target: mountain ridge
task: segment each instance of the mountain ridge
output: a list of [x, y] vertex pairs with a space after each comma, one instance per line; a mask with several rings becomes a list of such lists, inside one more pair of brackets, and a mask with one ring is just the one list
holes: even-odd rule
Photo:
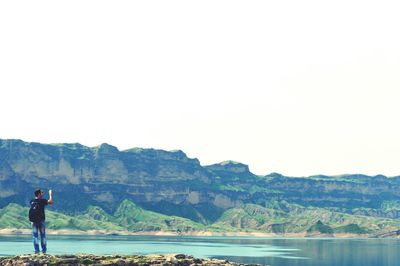
[[[227, 160], [211, 164], [201, 165], [198, 158], [189, 158], [186, 153], [179, 149], [170, 150], [166, 150], [154, 148], [144, 148], [138, 147], [123, 149], [119, 150], [118, 147], [112, 145], [108, 143], [102, 143], [96, 146], [87, 146], [80, 143], [51, 143], [29, 142], [24, 141], [20, 139], [0, 139], [0, 143], [3, 142], [12, 142], [28, 144], [34, 145], [51, 146], [57, 147], [64, 146], [68, 147], [75, 150], [77, 146], [83, 148], [94, 150], [112, 150], [116, 152], [132, 152], [136, 153], [145, 152], [154, 152], [177, 153], [183, 155], [182, 158], [185, 157], [190, 160], [198, 161], [200, 166], [208, 168], [219, 165], [222, 166], [228, 165], [229, 166], [235, 165], [239, 165], [246, 168], [250, 173], [249, 165], [239, 162], [232, 160]], [[349, 177], [374, 178], [379, 178], [388, 179], [399, 178], [400, 180], [400, 175], [390, 176], [384, 175], [382, 174], [370, 175], [358, 173], [349, 174], [349, 173], [337, 175], [331, 175], [317, 174], [302, 176], [285, 176], [279, 173], [275, 172], [271, 172], [264, 175], [259, 174], [256, 176], [262, 176], [266, 177], [271, 176], [277, 176], [289, 178], [307, 178], [312, 179], [316, 178], [337, 179]], [[251, 173], [255, 176], [257, 174]]]
[[[95, 147], [88, 147], [78, 143], [48, 144], [18, 140], [0, 140], [0, 209], [13, 202], [25, 207], [36, 187], [54, 190], [56, 202], [54, 210], [69, 215], [79, 214], [90, 206], [99, 206], [108, 213], [114, 213], [123, 200], [129, 200], [147, 210], [170, 216], [182, 217], [204, 225], [214, 224], [228, 210], [251, 204], [263, 207], [269, 206], [273, 202], [287, 202], [293, 206], [319, 208], [351, 215], [358, 215], [396, 219], [400, 218], [400, 177], [370, 176], [360, 174], [331, 176], [317, 175], [306, 177], [287, 177], [281, 174], [273, 173], [262, 176], [253, 174], [247, 165], [238, 162], [228, 161], [202, 166], [197, 158], [190, 158], [181, 150], [170, 151], [136, 148], [120, 151], [114, 146], [104, 143]], [[289, 208], [284, 211], [290, 212], [294, 210]]]

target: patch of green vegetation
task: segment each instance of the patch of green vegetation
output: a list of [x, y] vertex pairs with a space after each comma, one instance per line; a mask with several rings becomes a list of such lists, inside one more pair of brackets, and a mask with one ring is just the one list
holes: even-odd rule
[[147, 264], [148, 262], [148, 260], [147, 259], [143, 257], [144, 258], [139, 258], [137, 262], [139, 264]]
[[96, 263], [96, 262], [88, 258], [84, 258], [80, 260], [80, 263], [84, 265], [91, 265]]
[[331, 234], [333, 233], [333, 229], [329, 226], [324, 224], [319, 220], [317, 222], [308, 229], [307, 228], [307, 233], [311, 233], [316, 232], [323, 234]]
[[319, 175], [315, 175], [313, 176], [309, 176], [308, 178], [313, 180], [326, 181], [341, 181], [354, 183], [358, 184], [362, 184], [366, 183], [366, 179], [360, 178], [360, 176], [358, 175], [345, 175], [327, 176]]
[[343, 233], [360, 234], [366, 234], [370, 232], [364, 228], [363, 228], [356, 224], [346, 224], [348, 225], [341, 226], [334, 229], [334, 232], [337, 233]]
[[259, 192], [275, 194], [279, 194], [284, 193], [278, 190], [262, 187], [255, 185], [253, 185], [253, 187], [252, 185], [248, 191], [249, 192], [252, 194]]
[[274, 233], [285, 233], [285, 224], [272, 224], [271, 227], [271, 231]]
[[0, 228], [29, 228], [31, 227], [30, 223], [28, 219], [28, 208], [24, 208], [21, 206], [17, 204], [12, 203], [0, 210]]
[[227, 184], [229, 185], [218, 185], [218, 189], [224, 191], [231, 191], [240, 192], [244, 192], [247, 191], [243, 188], [237, 185], [233, 185]]

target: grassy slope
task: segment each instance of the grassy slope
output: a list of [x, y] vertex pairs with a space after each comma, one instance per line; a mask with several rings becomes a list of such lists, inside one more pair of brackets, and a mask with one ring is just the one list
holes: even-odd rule
[[346, 233], [378, 233], [398, 230], [400, 227], [400, 220], [394, 219], [381, 218], [366, 216], [360, 216], [330, 211], [325, 209], [313, 207], [304, 207], [292, 204], [286, 204], [286, 210], [279, 209], [267, 208], [257, 205], [250, 204], [239, 208], [234, 208], [229, 210], [217, 221], [215, 225], [230, 227], [240, 230], [247, 229], [259, 231], [296, 233], [305, 232], [308, 230], [312, 230], [319, 221], [332, 228], [335, 232]]
[[[266, 207], [253, 204], [248, 204], [241, 207], [228, 210], [212, 225], [206, 226], [181, 217], [169, 216], [142, 209], [132, 202], [125, 199], [114, 214], [110, 215], [100, 208], [92, 206], [87, 209], [85, 213], [75, 216], [70, 216], [52, 211], [48, 208], [46, 212], [47, 228], [54, 229], [101, 230], [119, 231], [123, 230], [136, 231], [175, 231], [179, 230], [183, 232], [192, 231], [207, 231], [230, 232], [239, 231], [287, 233], [296, 233], [316, 231], [320, 231], [327, 226], [337, 233], [367, 233], [376, 234], [400, 229], [400, 220], [365, 216], [360, 216], [330, 211], [322, 208], [308, 207], [282, 202], [275, 202]], [[28, 209], [15, 204], [9, 204], [8, 206], [0, 210], [0, 228], [29, 228], [30, 224], [27, 218]]]
[[[70, 216], [60, 213], [49, 210], [46, 210], [46, 224], [47, 228], [52, 229], [66, 229], [89, 230], [94, 229], [117, 230], [121, 230], [124, 228], [110, 222], [92, 219], [85, 219], [81, 215], [74, 217]], [[12, 203], [0, 210], [0, 228], [29, 228], [31, 227], [30, 223], [28, 219], [28, 213], [29, 209], [16, 204]]]
[[[48, 229], [65, 229], [88, 230], [108, 230], [115, 231], [128, 230], [132, 231], [155, 230], [161, 230], [165, 231], [172, 230], [190, 231], [195, 230], [201, 230], [204, 226], [188, 219], [165, 215], [145, 210], [137, 206], [131, 202], [125, 199], [121, 204], [114, 215], [110, 215], [100, 208], [92, 206], [88, 208], [85, 213], [75, 216], [70, 216], [52, 211], [47, 208], [46, 213], [46, 224]], [[12, 203], [0, 210], [0, 228], [29, 228], [30, 224], [28, 217], [28, 208]]]

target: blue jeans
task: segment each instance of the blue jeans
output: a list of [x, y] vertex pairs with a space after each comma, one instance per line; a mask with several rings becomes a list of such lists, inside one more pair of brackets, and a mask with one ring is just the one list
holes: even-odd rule
[[45, 221], [43, 221], [36, 223], [32, 223], [32, 231], [33, 243], [35, 251], [35, 253], [39, 253], [40, 252], [39, 247], [39, 232], [40, 234], [40, 241], [43, 254], [44, 252], [45, 254], [47, 250], [46, 243], [45, 222]]

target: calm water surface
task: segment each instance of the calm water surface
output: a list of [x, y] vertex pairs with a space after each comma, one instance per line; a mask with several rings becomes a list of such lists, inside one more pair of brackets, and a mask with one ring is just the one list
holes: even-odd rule
[[[396, 239], [303, 239], [233, 237], [194, 237], [158, 236], [50, 236], [48, 238], [48, 254], [92, 253], [97, 254], [142, 254], [165, 253], [180, 253], [189, 254], [199, 257], [222, 258], [237, 262], [265, 264], [273, 266], [326, 266], [330, 265], [357, 266], [400, 266], [400, 240]], [[31, 253], [32, 247], [30, 236], [0, 236], [0, 256]]]

